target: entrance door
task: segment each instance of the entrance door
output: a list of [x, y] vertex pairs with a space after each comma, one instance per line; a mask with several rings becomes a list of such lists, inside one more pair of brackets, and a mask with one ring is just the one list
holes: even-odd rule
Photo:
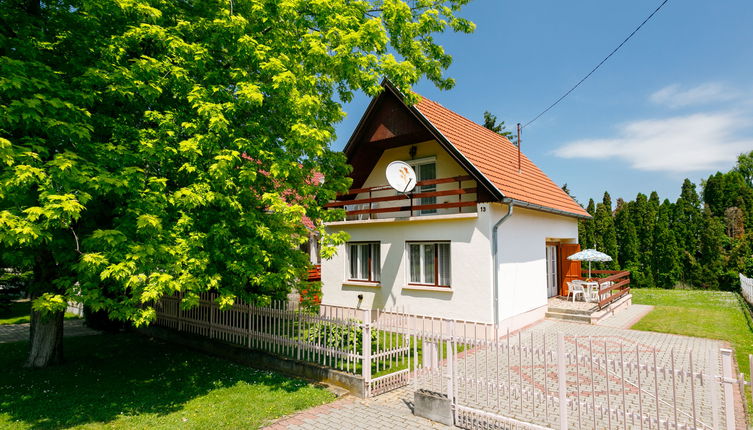
[[558, 278], [559, 280], [558, 271], [558, 264], [557, 253], [558, 247], [555, 245], [547, 245], [546, 248], [547, 276], [547, 289], [548, 297], [552, 297], [558, 294], [559, 287]]

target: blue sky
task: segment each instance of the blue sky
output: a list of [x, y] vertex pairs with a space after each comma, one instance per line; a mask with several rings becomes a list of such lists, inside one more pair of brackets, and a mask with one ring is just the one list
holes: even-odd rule
[[[753, 2], [742, 0], [715, 2], [692, 0], [671, 0], [626, 45], [564, 101], [523, 131], [523, 151], [558, 184], [566, 183], [582, 204], [608, 190], [613, 198], [633, 199], [638, 192], [657, 191], [662, 198], [676, 199], [684, 177], [697, 182], [718, 170], [726, 171], [734, 165], [737, 153], [753, 150]], [[437, 39], [455, 59], [447, 74], [458, 82], [451, 91], [440, 91], [427, 81], [416, 86], [414, 90], [479, 123], [484, 110], [490, 110], [512, 130], [517, 122], [526, 123], [584, 76], [658, 6], [660, 0], [604, 1], [524, 1], [474, 0], [459, 13], [477, 24], [474, 34], [443, 34]], [[335, 149], [342, 149], [369, 101], [363, 94], [343, 107], [349, 116], [337, 126]]]

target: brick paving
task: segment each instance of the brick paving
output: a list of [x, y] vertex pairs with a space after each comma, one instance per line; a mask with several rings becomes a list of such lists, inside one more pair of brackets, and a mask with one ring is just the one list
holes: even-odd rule
[[[695, 372], [719, 369], [718, 356], [710, 357], [706, 353], [727, 346], [721, 341], [617, 328], [631, 326], [651, 309], [634, 304], [634, 308], [613, 317], [602, 326], [547, 320], [520, 332], [521, 345], [528, 345], [532, 335], [536, 344], [544, 344], [537, 337], [545, 338], [548, 351], [556, 349], [556, 333], [565, 333], [567, 348], [572, 353], [577, 343], [582, 362], [578, 366], [572, 361], [567, 364], [568, 398], [575, 402], [569, 407], [571, 427], [577, 428], [579, 420], [583, 428], [606, 428], [606, 417], [595, 413], [590, 404], [606, 404], [607, 397], [612, 399], [612, 408], [621, 407], [623, 400], [630, 410], [637, 409], [638, 390], [635, 384], [636, 372], [624, 368], [626, 384], [619, 377], [619, 365], [601, 368], [596, 363], [592, 379], [585, 371], [586, 351], [597, 356], [606, 348], [611, 361], [623, 351], [629, 351], [635, 358], [636, 350], [643, 364], [652, 364], [655, 355], [658, 365], [669, 367], [673, 361], [675, 366], [689, 368], [691, 352]], [[519, 384], [517, 390], [513, 386], [511, 398], [503, 389], [489, 391], [491, 383], [506, 384], [507, 358], [503, 352], [487, 347], [467, 350], [460, 354], [457, 363], [458, 384], [463, 386], [457, 392], [460, 404], [539, 424], [556, 425], [556, 404], [552, 401], [545, 403], [542, 394], [545, 385], [551, 394], [556, 393], [556, 366], [550, 361], [546, 368], [539, 362], [516, 361], [514, 353], [510, 363], [512, 384]], [[349, 397], [281, 419], [271, 425], [270, 429], [297, 429], [306, 430], [330, 428], [377, 429], [410, 428], [446, 428], [442, 425], [412, 415], [413, 386], [408, 386], [372, 399], [357, 399]], [[643, 414], [656, 416], [656, 392], [661, 416], [671, 414], [670, 398], [677, 396], [681, 421], [688, 421], [691, 408], [689, 379], [684, 377], [674, 393], [670, 378], [660, 373], [655, 376], [651, 367], [642, 370]], [[703, 401], [696, 406], [699, 419], [708, 424], [710, 406], [705, 396]], [[582, 414], [577, 413], [576, 398], [584, 404]], [[500, 373], [489, 372], [497, 362], [501, 362]], [[516, 344], [519, 335], [514, 333], [510, 340]], [[618, 422], [624, 418], [615, 414], [613, 418]], [[736, 401], [742, 411], [741, 401], [738, 395]], [[707, 389], [697, 384], [695, 390]], [[595, 391], [585, 390], [591, 384]], [[629, 394], [622, 398], [623, 390]], [[442, 378], [434, 378], [442, 384]], [[660, 382], [651, 382], [654, 377]]]
[[618, 312], [614, 315], [599, 322], [598, 325], [615, 328], [628, 329], [630, 328], [646, 315], [654, 309], [654, 306], [648, 305], [632, 304], [631, 306]]
[[[29, 334], [30, 324], [27, 323], [23, 324], [0, 325], [0, 343], [6, 343], [23, 341], [27, 341], [29, 338]], [[64, 320], [64, 330], [63, 332], [65, 337], [81, 336], [98, 334], [100, 333], [85, 326], [84, 327], [83, 320]]]

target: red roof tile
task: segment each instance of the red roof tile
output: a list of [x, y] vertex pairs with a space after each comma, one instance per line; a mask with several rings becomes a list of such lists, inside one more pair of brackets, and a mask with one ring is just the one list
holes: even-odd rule
[[521, 172], [518, 171], [518, 148], [506, 138], [426, 98], [422, 98], [414, 107], [484, 176], [506, 197], [521, 202], [568, 213], [577, 216], [590, 216], [587, 212], [524, 155], [521, 155]]

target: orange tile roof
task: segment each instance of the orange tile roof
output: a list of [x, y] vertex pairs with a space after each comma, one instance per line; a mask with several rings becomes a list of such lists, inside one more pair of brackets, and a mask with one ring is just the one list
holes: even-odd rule
[[427, 120], [483, 175], [506, 197], [521, 202], [542, 207], [543, 210], [552, 209], [574, 215], [590, 217], [588, 213], [523, 154], [521, 158], [521, 173], [518, 172], [518, 148], [504, 137], [426, 98], [422, 98], [414, 107]]

